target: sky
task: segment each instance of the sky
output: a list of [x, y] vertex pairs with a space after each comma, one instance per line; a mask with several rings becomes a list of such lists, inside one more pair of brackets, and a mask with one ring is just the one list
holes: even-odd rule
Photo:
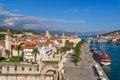
[[120, 29], [120, 0], [0, 0], [0, 26], [6, 26], [16, 28], [36, 29], [38, 30], [45, 29], [48, 27], [51, 30], [60, 30], [76, 32], [99, 31], [109, 31], [116, 30]]

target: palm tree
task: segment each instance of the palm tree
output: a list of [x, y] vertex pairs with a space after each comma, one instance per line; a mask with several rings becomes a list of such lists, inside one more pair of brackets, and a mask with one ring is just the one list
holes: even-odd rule
[[74, 44], [75, 43], [71, 42], [69, 44], [70, 49], [72, 49]]
[[67, 48], [68, 50], [69, 46], [69, 42], [70, 44], [69, 40], [66, 40], [65, 45]]
[[68, 51], [67, 46], [63, 46], [65, 47], [61, 47], [62, 52], [66, 53], [67, 49]]
[[23, 50], [21, 48], [24, 43], [20, 43], [16, 48], [16, 49], [18, 53], [18, 64], [20, 60], [20, 50]]
[[59, 54], [61, 50], [60, 48], [56, 47], [57, 51], [57, 54]]
[[33, 55], [34, 53], [35, 57], [35, 63], [36, 61], [36, 55], [39, 51], [38, 48], [34, 48], [32, 52]]
[[5, 51], [8, 59], [9, 61], [10, 52], [11, 51], [7, 49]]

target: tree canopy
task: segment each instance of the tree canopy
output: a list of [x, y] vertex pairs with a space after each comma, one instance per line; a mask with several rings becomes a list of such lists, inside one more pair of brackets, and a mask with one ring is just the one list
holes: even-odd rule
[[75, 65], [77, 65], [81, 58], [80, 57], [81, 51], [81, 47], [84, 42], [83, 40], [79, 42], [78, 43], [76, 46], [74, 51], [75, 53], [73, 58]]

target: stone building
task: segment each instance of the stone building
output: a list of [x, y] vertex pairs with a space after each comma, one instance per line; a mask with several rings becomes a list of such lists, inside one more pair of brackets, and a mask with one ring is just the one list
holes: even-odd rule
[[8, 28], [5, 38], [5, 49], [10, 51], [11, 53], [11, 45], [12, 41], [11, 40], [11, 34]]
[[[5, 50], [9, 50], [10, 52], [9, 57], [11, 57], [11, 45], [12, 43], [11, 34], [8, 28], [5, 38]], [[4, 54], [5, 56], [3, 57], [7, 57], [6, 53], [7, 54], [5, 51]]]
[[20, 64], [16, 63], [9, 63], [11, 62], [7, 63], [0, 63], [0, 80], [58, 80], [59, 76], [59, 71], [60, 73], [59, 68], [59, 61], [54, 61], [56, 62], [51, 63], [49, 59], [49, 61], [47, 60], [43, 60], [40, 64], [36, 64], [24, 63], [18, 63]]
[[48, 39], [50, 39], [50, 34], [48, 30], [48, 28], [46, 29], [46, 33], [45, 37]]

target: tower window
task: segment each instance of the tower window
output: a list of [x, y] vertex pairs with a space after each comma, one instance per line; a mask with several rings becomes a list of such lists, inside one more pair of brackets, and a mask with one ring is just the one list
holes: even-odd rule
[[29, 68], [29, 71], [33, 70], [31, 69], [33, 68]]
[[22, 67], [22, 71], [24, 71], [24, 67]]
[[8, 67], [7, 65], [7, 71], [11, 70], [10, 69], [9, 65]]
[[16, 67], [15, 65], [14, 70], [17, 71], [17, 66]]

